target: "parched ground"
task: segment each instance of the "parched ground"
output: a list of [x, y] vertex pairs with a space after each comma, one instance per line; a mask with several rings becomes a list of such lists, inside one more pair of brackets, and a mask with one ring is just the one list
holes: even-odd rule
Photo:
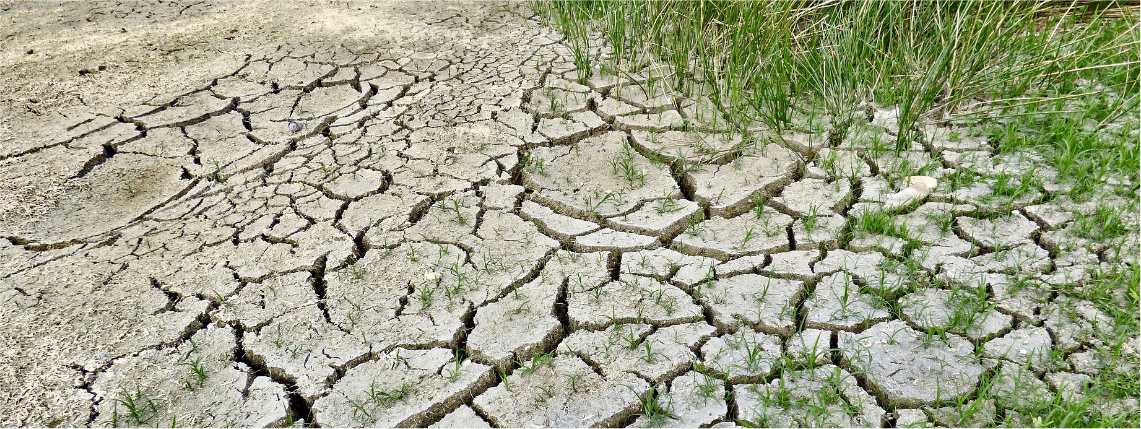
[[[996, 156], [991, 143], [964, 128], [928, 126], [924, 141], [897, 153], [880, 150], [896, 133], [890, 111], [870, 109], [851, 139], [831, 141], [822, 133], [725, 133], [724, 120], [708, 100], [677, 96], [661, 85], [653, 68], [635, 74], [579, 76], [572, 51], [519, 4], [260, 2], [66, 3], [0, 2], [3, 48], [0, 99], [0, 426], [261, 426], [300, 423], [328, 426], [685, 426], [749, 424], [839, 426], [1027, 424], [1037, 398], [1082, 398], [1092, 380], [1107, 372], [1136, 376], [1139, 339], [1080, 291], [1139, 262], [1136, 202], [1111, 190], [1137, 184], [1110, 182], [1094, 202], [1072, 203], [1048, 171], [1033, 168], [1034, 154]], [[941, 181], [929, 196], [901, 207], [891, 196], [920, 173]], [[1136, 413], [1135, 396], [1117, 401], [1097, 397], [1097, 410]], [[1091, 230], [1097, 222], [1119, 221], [1121, 228]]]

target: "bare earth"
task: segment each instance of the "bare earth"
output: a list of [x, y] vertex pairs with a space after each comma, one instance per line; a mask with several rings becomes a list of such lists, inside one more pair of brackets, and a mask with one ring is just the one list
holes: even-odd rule
[[[869, 156], [859, 144], [810, 134], [729, 136], [709, 101], [678, 96], [650, 81], [654, 70], [620, 77], [596, 74], [580, 85], [572, 52], [522, 4], [414, 2], [87, 2], [0, 1], [3, 42], [0, 103], [0, 426], [260, 426], [304, 423], [326, 426], [732, 426], [739, 420], [770, 425], [962, 424], [952, 405], [970, 400], [985, 379], [997, 395], [980, 409], [1017, 415], [1022, 399], [1062, 391], [1082, 395], [1084, 383], [1109, 364], [1096, 359], [1108, 317], [1090, 303], [1060, 297], [1050, 285], [1085, 281], [1090, 268], [1137, 264], [1135, 232], [1100, 244], [1080, 241], [1070, 228], [1076, 204], [1037, 204], [1038, 196], [1059, 190], [1048, 180], [1019, 199], [996, 199], [986, 183], [952, 193], [939, 189], [890, 215], [906, 223], [907, 237], [850, 233], [853, 217], [881, 210], [907, 181], [891, 175], [901, 158]], [[944, 180], [956, 169], [1017, 172], [1020, 159], [993, 157], [987, 142], [948, 138], [956, 130], [931, 127], [926, 142], [903, 152], [914, 170]], [[876, 113], [865, 127], [888, 138], [895, 132], [890, 118]], [[650, 397], [671, 408], [668, 416], [644, 416]], [[1098, 406], [1135, 410], [1136, 400]], [[1130, 338], [1122, 349], [1136, 356], [1139, 340]], [[932, 340], [929, 327], [949, 327]]]

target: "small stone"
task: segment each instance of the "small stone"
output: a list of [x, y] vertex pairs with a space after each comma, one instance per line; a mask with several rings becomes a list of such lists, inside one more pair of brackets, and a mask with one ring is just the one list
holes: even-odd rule
[[937, 184], [937, 180], [928, 176], [913, 176], [909, 178], [909, 186], [894, 194], [891, 194], [884, 197], [884, 206], [888, 209], [898, 209], [916, 202], [921, 201], [928, 196]]
[[306, 125], [304, 122], [298, 121], [292, 121], [292, 120], [288, 122], [287, 126], [290, 133], [297, 133], [304, 129]]

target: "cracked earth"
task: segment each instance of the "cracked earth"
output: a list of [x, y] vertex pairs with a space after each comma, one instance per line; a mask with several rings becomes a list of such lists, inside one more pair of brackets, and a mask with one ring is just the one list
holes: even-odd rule
[[[1027, 159], [995, 154], [987, 140], [948, 138], [960, 128], [928, 126], [925, 141], [895, 155], [875, 155], [858, 141], [830, 142], [825, 134], [728, 133], [715, 105], [655, 86], [655, 70], [579, 80], [572, 51], [522, 5], [416, 3], [100, 3], [67, 5], [4, 3], [4, 93], [0, 160], [0, 426], [52, 425], [321, 426], [730, 426], [740, 421], [780, 426], [958, 424], [952, 405], [973, 400], [984, 379], [996, 384], [980, 409], [1017, 417], [1020, 401], [1063, 391], [1076, 395], [1108, 364], [1096, 358], [1109, 317], [1090, 303], [1060, 295], [1052, 285], [1082, 283], [1093, 269], [1137, 264], [1137, 213], [1125, 213], [1131, 233], [1098, 243], [1078, 237], [1073, 212], [1089, 208], [1066, 200], [1049, 178], [1015, 198], [995, 198], [993, 179], [948, 191], [955, 171], [1021, 176]], [[908, 184], [902, 170], [943, 181], [924, 199], [895, 210], [885, 198]], [[906, 227], [903, 234], [868, 232], [861, 220], [885, 213]], [[887, 139], [896, 132], [889, 114], [869, 112], [866, 129]], [[648, 400], [671, 405], [671, 415], [654, 420], [645, 409]], [[1125, 350], [1136, 355], [1137, 338], [1129, 338]]]

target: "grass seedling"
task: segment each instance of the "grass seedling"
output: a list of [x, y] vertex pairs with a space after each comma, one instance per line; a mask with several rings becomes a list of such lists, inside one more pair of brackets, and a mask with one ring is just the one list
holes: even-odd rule
[[[636, 349], [641, 342], [641, 340], [638, 335], [636, 335], [633, 329], [629, 329], [626, 333], [622, 338], [626, 343], [626, 347], [630, 350]], [[617, 331], [617, 325], [615, 325]]]
[[754, 237], [753, 233], [755, 228], [750, 227], [746, 232], [739, 246], [736, 247], [739, 249], [745, 249], [749, 241]]
[[704, 230], [701, 221], [701, 217], [697, 214], [689, 216], [689, 224], [685, 229], [684, 233], [691, 236], [700, 236]]
[[712, 399], [720, 399], [718, 393], [720, 382], [717, 378], [708, 373], [708, 372], [699, 362], [695, 361], [693, 365], [696, 371], [695, 377], [700, 377], [696, 384], [699, 396], [707, 400]]
[[418, 294], [422, 309], [427, 309], [431, 307], [433, 303], [434, 299], [434, 294], [436, 291], [435, 285], [423, 284], [418, 289]]
[[387, 407], [398, 401], [406, 401], [408, 392], [408, 388], [407, 384], [403, 384], [398, 388], [387, 390], [379, 390], [374, 379], [370, 385], [370, 389], [367, 393], [369, 399], [374, 405]]
[[548, 93], [549, 101], [549, 113], [555, 114], [559, 112], [561, 108], [560, 103], [554, 98], [553, 94]]
[[222, 305], [226, 307], [230, 307], [231, 303], [227, 300], [227, 298], [219, 294], [217, 291], [213, 291], [213, 292], [215, 296], [221, 304]]
[[606, 191], [603, 195], [596, 191], [593, 194], [593, 198], [590, 196], [584, 196], [584, 202], [588, 209], [596, 218], [600, 219], [604, 216], [598, 211], [601, 205], [614, 198], [616, 194]]
[[539, 400], [541, 402], [554, 397], [553, 387], [549, 386], [540, 386], [538, 387], [545, 397], [540, 397]]
[[155, 418], [159, 411], [158, 404], [148, 396], [144, 394], [139, 386], [137, 386], [134, 395], [124, 389], [118, 398], [113, 399], [114, 407], [112, 411], [112, 426], [118, 427], [120, 422], [119, 407], [121, 405], [125, 408], [127, 413], [124, 417], [125, 422], [130, 426], [146, 426]]
[[807, 214], [803, 219], [803, 223], [807, 232], [811, 234], [815, 230], [817, 217], [817, 213], [818, 209], [816, 205], [811, 205]]
[[188, 367], [191, 373], [185, 381], [187, 390], [193, 391], [197, 388], [203, 387], [204, 383], [208, 376], [202, 363], [202, 357], [199, 357], [192, 361], [184, 362], [180, 364]]
[[761, 219], [764, 215], [765, 204], [765, 200], [764, 196], [760, 194], [756, 194], [753, 198], [753, 205], [752, 210], [754, 214], [756, 219]]
[[661, 401], [661, 396], [657, 391], [657, 387], [652, 387], [648, 392], [638, 395], [642, 410], [638, 415], [645, 417], [651, 427], [660, 427], [670, 418], [677, 418], [674, 414], [671, 401], [663, 404]]
[[636, 154], [633, 148], [627, 142], [623, 146], [623, 151], [616, 160], [611, 161], [612, 167], [612, 171], [619, 177], [626, 181], [629, 188], [634, 189], [645, 184], [645, 176], [644, 171], [638, 169], [634, 161]]
[[517, 315], [522, 313], [525, 312], [531, 312], [530, 301], [526, 300], [518, 306], [513, 310], [513, 313]]
[[866, 211], [859, 214], [854, 221], [849, 218], [850, 227], [851, 232], [860, 236], [863, 234], [878, 234], [907, 239], [907, 232], [903, 222], [899, 221], [893, 214], [883, 211], [873, 210], [875, 211]]
[[529, 366], [517, 361], [517, 364], [519, 364], [521, 373], [526, 376], [533, 373], [544, 366], [551, 368], [554, 368], [554, 351], [549, 352], [537, 355], [532, 358]]
[[499, 372], [500, 379], [503, 383], [506, 390], [511, 391], [511, 386], [508, 377], [503, 369], [500, 369]]
[[458, 348], [454, 350], [454, 364], [453, 368], [449, 369], [447, 377], [452, 383], [456, 382], [459, 378], [461, 374], [461, 368], [466, 359], [462, 358]]
[[665, 311], [667, 316], [671, 316], [677, 311], [677, 300], [672, 296], [664, 296], [664, 289], [659, 289], [657, 293], [651, 293], [651, 296], [654, 296], [656, 303]]
[[445, 211], [451, 211], [454, 213], [455, 217], [454, 221], [462, 225], [466, 225], [467, 221], [464, 217], [462, 212], [460, 202], [458, 199], [451, 199], [449, 204], [447, 200], [441, 202], [441, 208]]
[[362, 280], [365, 276], [368, 270], [362, 268], [355, 264], [348, 266], [348, 271], [351, 277], [355, 280]]
[[580, 382], [583, 375], [581, 374], [575, 374], [569, 376], [570, 384], [573, 393], [578, 393], [578, 383]]
[[1125, 211], [1121, 208], [1115, 208], [1105, 205], [1098, 205], [1092, 213], [1084, 212], [1077, 212], [1074, 217], [1075, 235], [1095, 241], [1102, 241], [1123, 235], [1129, 232], [1128, 224], [1122, 219]]
[[353, 411], [354, 417], [363, 422], [369, 422], [375, 419], [369, 411], [370, 407], [366, 407], [364, 402], [362, 402], [350, 399], [348, 401]]
[[653, 363], [656, 359], [653, 352], [651, 348], [650, 341], [646, 341], [642, 343], [645, 353], [646, 354], [640, 358], [648, 363]]
[[683, 207], [677, 203], [676, 199], [670, 197], [666, 197], [668, 198], [663, 198], [656, 201], [654, 209], [657, 214], [662, 215], [660, 214], [673, 213], [682, 210]]

